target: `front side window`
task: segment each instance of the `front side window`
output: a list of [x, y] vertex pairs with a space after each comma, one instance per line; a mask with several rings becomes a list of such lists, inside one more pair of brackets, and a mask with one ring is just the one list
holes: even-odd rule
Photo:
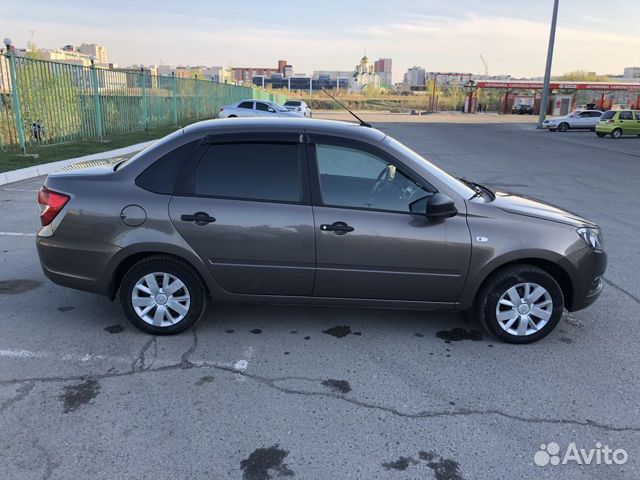
[[322, 200], [325, 205], [332, 206], [425, 214], [427, 197], [433, 194], [401, 172], [395, 165], [378, 156], [363, 150], [347, 147], [317, 144], [316, 153]]
[[265, 111], [269, 111], [269, 107], [267, 104], [260, 102], [256, 102], [256, 110]]
[[640, 111], [637, 111], [636, 110], [635, 115], [636, 120], [640, 120]]
[[249, 109], [253, 109], [253, 102], [241, 102], [238, 106], [238, 108]]
[[211, 144], [194, 170], [194, 191], [196, 195], [279, 202], [300, 202], [302, 197], [300, 167], [297, 143], [254, 143]]

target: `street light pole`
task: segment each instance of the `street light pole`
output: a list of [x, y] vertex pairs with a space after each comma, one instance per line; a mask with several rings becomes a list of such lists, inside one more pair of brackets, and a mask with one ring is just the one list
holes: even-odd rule
[[550, 79], [552, 62], [556, 28], [559, 0], [554, 0], [554, 4], [552, 18], [549, 40], [545, 71], [544, 84], [542, 94], [538, 123], [537, 128], [542, 128], [542, 125], [545, 118], [548, 103]]

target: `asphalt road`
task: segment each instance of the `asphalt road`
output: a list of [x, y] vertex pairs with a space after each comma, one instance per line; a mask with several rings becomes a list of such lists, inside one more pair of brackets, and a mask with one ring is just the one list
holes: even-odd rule
[[[576, 478], [611, 479], [640, 477], [640, 356], [640, 246], [640, 139], [597, 139], [593, 133], [543, 133], [526, 124], [448, 124], [432, 121], [428, 123], [382, 123], [376, 125], [453, 173], [556, 203], [598, 222], [603, 227], [610, 262], [603, 297], [589, 309], [566, 316], [554, 333], [534, 346], [510, 346], [474, 333], [477, 327], [452, 314], [361, 309], [252, 305], [212, 305], [195, 331], [172, 337], [153, 338], [128, 325], [117, 303], [101, 297], [52, 285], [41, 273], [33, 241], [38, 222], [35, 194], [42, 178], [0, 187], [0, 477], [4, 479], [147, 479], [243, 479], [289, 478], [312, 479], [403, 479]], [[559, 443], [562, 455], [570, 442], [586, 450], [606, 445], [628, 451], [625, 465], [534, 465], [534, 453], [550, 442]]]

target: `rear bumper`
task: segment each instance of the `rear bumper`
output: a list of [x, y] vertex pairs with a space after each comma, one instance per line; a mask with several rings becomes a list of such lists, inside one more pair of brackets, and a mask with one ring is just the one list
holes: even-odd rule
[[597, 124], [595, 128], [595, 132], [609, 134], [616, 128], [616, 125], [603, 125]]
[[44, 274], [54, 283], [71, 288], [110, 296], [112, 292], [109, 282], [104, 279], [110, 277], [107, 268], [109, 261], [121, 248], [105, 243], [72, 238], [42, 237], [38, 236], [36, 240], [37, 251]]

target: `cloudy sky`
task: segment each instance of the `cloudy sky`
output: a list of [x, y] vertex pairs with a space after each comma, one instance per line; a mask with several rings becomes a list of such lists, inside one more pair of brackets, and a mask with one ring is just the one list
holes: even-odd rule
[[[428, 70], [482, 73], [481, 53], [488, 61], [490, 74], [510, 74], [516, 76], [539, 76], [543, 74], [553, 0], [383, 0], [325, 0], [321, 2], [282, 0], [271, 2], [260, 0], [225, 1], [111, 0], [98, 3], [76, 0], [58, 1], [30, 0], [4, 3], [0, 36], [9, 37], [20, 47], [32, 38], [38, 47], [51, 48], [67, 44], [100, 43], [107, 47], [110, 61], [123, 65], [140, 64], [272, 66], [280, 59], [287, 59], [298, 73], [310, 73], [314, 70], [351, 70], [365, 51], [370, 58], [389, 57], [393, 59], [394, 81], [400, 81], [407, 68], [414, 65], [425, 66]], [[640, 64], [640, 30], [634, 23], [640, 16], [640, 1], [620, 1], [614, 9], [601, 0], [560, 0], [560, 5], [553, 75], [580, 69], [602, 73], [621, 73], [625, 66]]]

